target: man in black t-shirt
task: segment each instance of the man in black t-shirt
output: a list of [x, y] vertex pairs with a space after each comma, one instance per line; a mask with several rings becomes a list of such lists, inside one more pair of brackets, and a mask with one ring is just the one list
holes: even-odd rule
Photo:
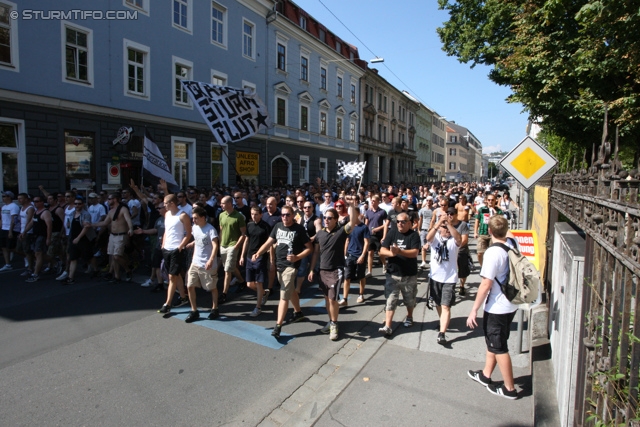
[[247, 224], [247, 233], [248, 241], [244, 244], [239, 262], [241, 266], [246, 265], [246, 281], [249, 288], [256, 291], [257, 295], [257, 301], [256, 308], [251, 312], [251, 317], [255, 317], [262, 313], [261, 307], [264, 294], [263, 284], [268, 277], [269, 270], [273, 268], [274, 254], [273, 246], [269, 251], [269, 257], [265, 254], [255, 261], [251, 260], [253, 256], [268, 239], [271, 232], [271, 227], [264, 221], [262, 221], [262, 211], [257, 205], [250, 209], [252, 221]]
[[275, 224], [268, 239], [252, 257], [252, 261], [257, 261], [259, 257], [266, 253], [276, 243], [275, 257], [278, 281], [281, 287], [276, 326], [271, 335], [279, 339], [282, 325], [288, 309], [290, 300], [294, 308], [294, 313], [286, 323], [292, 323], [307, 320], [301, 310], [299, 297], [295, 289], [297, 271], [300, 265], [300, 260], [312, 253], [313, 249], [306, 231], [303, 226], [295, 222], [293, 216], [293, 208], [285, 205], [281, 210], [282, 221]]
[[418, 233], [412, 229], [412, 223], [407, 213], [402, 212], [397, 215], [396, 222], [398, 228], [389, 230], [380, 250], [380, 254], [386, 256], [387, 262], [385, 292], [388, 296], [385, 310], [386, 314], [385, 325], [378, 330], [388, 337], [393, 333], [392, 327], [392, 321], [398, 302], [398, 297], [401, 292], [407, 311], [407, 316], [404, 323], [405, 328], [413, 325], [412, 313], [416, 304], [417, 288], [417, 258], [420, 248], [420, 239]]
[[359, 215], [359, 210], [351, 196], [347, 196], [347, 202], [351, 210], [348, 223], [343, 226], [338, 225], [339, 214], [336, 209], [332, 208], [327, 209], [324, 214], [325, 228], [317, 232], [314, 242], [316, 246], [311, 264], [311, 270], [308, 277], [309, 281], [313, 281], [315, 267], [319, 257], [320, 261], [320, 288], [324, 294], [327, 311], [329, 315], [329, 324], [320, 331], [329, 334], [332, 341], [338, 340], [338, 326], [337, 322], [339, 311], [338, 295], [343, 281], [343, 269], [345, 265], [345, 243], [349, 235], [355, 226]]

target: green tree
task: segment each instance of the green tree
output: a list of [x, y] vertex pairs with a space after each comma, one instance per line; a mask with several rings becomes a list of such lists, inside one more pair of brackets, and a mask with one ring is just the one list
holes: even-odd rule
[[640, 19], [637, 2], [621, 0], [596, 1], [562, 0], [439, 0], [440, 8], [448, 11], [450, 19], [437, 30], [443, 44], [443, 50], [463, 63], [491, 65], [489, 78], [497, 84], [511, 87], [512, 93], [508, 102], [520, 102], [533, 120], [541, 119], [544, 128], [565, 141], [575, 142], [581, 148], [591, 149], [592, 143], [600, 143], [605, 106], [607, 106], [611, 125], [620, 125], [621, 145], [638, 150], [637, 134], [640, 129]]

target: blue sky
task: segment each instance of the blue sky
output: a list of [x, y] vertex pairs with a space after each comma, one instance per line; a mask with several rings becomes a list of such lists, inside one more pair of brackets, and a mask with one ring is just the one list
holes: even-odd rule
[[361, 59], [369, 60], [377, 56], [385, 59], [385, 63], [369, 65], [377, 69], [382, 76], [399, 90], [405, 90], [447, 119], [467, 128], [481, 141], [485, 154], [498, 150], [509, 151], [526, 136], [527, 115], [522, 113], [522, 104], [509, 104], [505, 100], [511, 93], [508, 88], [496, 85], [487, 78], [489, 68], [482, 66], [470, 67], [445, 54], [436, 31], [448, 18], [448, 13], [438, 10], [436, 0], [308, 0], [294, 0], [299, 6], [341, 38], [358, 48]]

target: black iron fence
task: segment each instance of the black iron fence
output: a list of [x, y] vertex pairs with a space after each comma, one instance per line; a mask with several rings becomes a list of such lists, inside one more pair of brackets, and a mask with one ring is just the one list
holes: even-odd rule
[[577, 373], [575, 420], [576, 425], [625, 425], [640, 426], [640, 415], [638, 411], [638, 395], [640, 359], [640, 285], [640, 204], [638, 190], [640, 182], [640, 165], [632, 171], [623, 170], [617, 157], [617, 146], [612, 159], [610, 145], [606, 142], [601, 145], [598, 156], [592, 156], [591, 167], [554, 175], [551, 185], [550, 200], [551, 206], [586, 233], [586, 253], [582, 303], [581, 326], [583, 335], [579, 350]]

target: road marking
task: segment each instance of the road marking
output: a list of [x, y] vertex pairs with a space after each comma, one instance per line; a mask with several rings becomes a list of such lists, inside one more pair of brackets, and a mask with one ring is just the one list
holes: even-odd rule
[[[217, 320], [208, 320], [206, 316], [209, 316], [205, 313], [201, 313], [201, 318], [191, 324], [207, 328], [273, 349], [279, 350], [295, 338], [293, 335], [282, 332], [279, 339], [274, 338], [271, 334], [271, 328], [268, 329], [249, 322], [227, 317], [221, 315]], [[184, 321], [190, 311], [190, 307], [180, 307], [178, 308], [172, 308], [172, 318], [178, 319]]]

